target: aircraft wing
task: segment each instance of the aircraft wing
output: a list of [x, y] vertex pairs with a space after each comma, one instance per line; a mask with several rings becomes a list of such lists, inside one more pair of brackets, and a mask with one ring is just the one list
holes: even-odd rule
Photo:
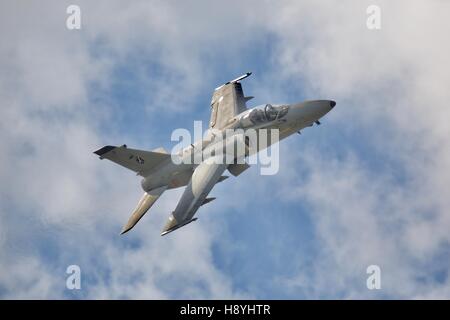
[[228, 82], [214, 90], [211, 102], [211, 112], [210, 127], [219, 130], [223, 129], [233, 122], [235, 116], [247, 109], [246, 102], [247, 101], [254, 97], [244, 97], [242, 87], [239, 81], [251, 75], [251, 73], [246, 73], [246, 74]]
[[[171, 158], [170, 154], [163, 152], [150, 151], [146, 151], [128, 148], [126, 145], [123, 145], [119, 147], [111, 146], [106, 146], [94, 152], [96, 154], [100, 156], [100, 160], [105, 158], [131, 170], [141, 175], [145, 175], [149, 172], [159, 164], [166, 160]], [[163, 151], [163, 149], [156, 149], [159, 151]]]
[[213, 198], [206, 198], [209, 193], [217, 182], [220, 182], [222, 178], [222, 173], [227, 169], [227, 164], [215, 164], [213, 160], [215, 158], [209, 158], [198, 166], [194, 171], [191, 180], [187, 186], [174, 212], [170, 216], [161, 234], [164, 235], [196, 220], [193, 216], [202, 204], [203, 205], [215, 199]]

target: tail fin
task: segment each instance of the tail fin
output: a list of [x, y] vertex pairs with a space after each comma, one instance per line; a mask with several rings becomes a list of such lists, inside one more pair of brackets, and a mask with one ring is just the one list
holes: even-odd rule
[[153, 190], [149, 192], [144, 193], [135, 210], [134, 210], [127, 223], [122, 229], [121, 234], [123, 234], [131, 230], [144, 215], [156, 201], [167, 188], [167, 185]]

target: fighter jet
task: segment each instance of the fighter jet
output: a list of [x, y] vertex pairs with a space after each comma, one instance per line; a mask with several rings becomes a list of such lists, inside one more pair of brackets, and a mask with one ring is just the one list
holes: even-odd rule
[[[246, 103], [254, 97], [244, 96], [241, 81], [252, 74], [249, 72], [220, 86], [214, 90], [211, 102], [211, 116], [206, 137], [175, 153], [170, 154], [161, 147], [151, 151], [140, 150], [129, 148], [125, 145], [119, 146], [105, 146], [94, 152], [102, 159], [107, 159], [135, 172], [143, 178], [141, 183], [144, 193], [137, 206], [121, 232], [123, 234], [131, 230], [163, 193], [167, 190], [186, 186], [183, 194], [175, 209], [170, 215], [160, 235], [165, 235], [196, 220], [195, 214], [200, 207], [216, 198], [207, 197], [214, 186], [229, 177], [222, 174], [227, 170], [234, 176], [238, 176], [250, 167], [242, 158], [246, 159], [250, 156], [261, 151], [261, 147], [250, 148], [248, 137], [241, 133], [246, 130], [278, 130], [278, 141], [268, 141], [263, 148], [267, 147], [274, 143], [315, 124], [320, 124], [319, 119], [329, 112], [337, 103], [332, 100], [313, 100], [290, 104], [267, 104], [248, 109]], [[228, 149], [236, 150], [238, 142], [243, 145], [243, 153], [230, 153], [226, 151], [218, 155], [215, 151], [222, 150], [222, 146], [232, 146]], [[224, 154], [235, 156], [229, 161], [216, 161], [224, 158]], [[231, 129], [238, 133], [229, 137], [224, 137]], [[220, 142], [221, 148], [216, 147]], [[201, 159], [193, 162], [192, 159]]]

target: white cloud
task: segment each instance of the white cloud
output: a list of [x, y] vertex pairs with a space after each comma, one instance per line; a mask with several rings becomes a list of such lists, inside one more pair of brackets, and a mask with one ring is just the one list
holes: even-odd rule
[[[362, 286], [365, 268], [368, 264], [380, 264], [384, 273], [384, 288], [377, 297], [447, 297], [448, 275], [441, 282], [434, 279], [428, 264], [433, 261], [441, 272], [448, 274], [448, 262], [437, 258], [448, 250], [450, 240], [447, 231], [450, 227], [449, 204], [445, 186], [450, 180], [449, 126], [446, 120], [449, 114], [446, 102], [450, 97], [446, 85], [449, 81], [449, 65], [443, 61], [450, 52], [449, 42], [440, 41], [440, 34], [449, 28], [449, 23], [435, 17], [448, 9], [448, 4], [436, 1], [425, 4], [418, 2], [381, 2], [382, 26], [381, 31], [370, 31], [364, 28], [366, 3], [347, 1], [330, 10], [329, 3], [288, 3], [275, 22], [273, 29], [280, 34], [282, 45], [278, 47], [280, 59], [276, 72], [282, 71], [294, 84], [305, 78], [310, 84], [307, 88], [312, 95], [322, 94], [337, 99], [338, 105], [326, 119], [332, 127], [328, 134], [338, 133], [343, 138], [360, 137], [368, 153], [350, 141], [342, 141], [340, 147], [347, 148], [341, 157], [324, 146], [310, 145], [296, 161], [305, 167], [302, 175], [288, 181], [299, 186], [291, 196], [300, 196], [315, 209], [311, 214], [324, 245], [313, 280], [307, 281], [302, 273], [298, 274], [298, 288], [314, 285], [316, 296], [333, 296], [332, 292], [347, 292], [346, 297], [369, 297], [377, 296]], [[309, 28], [317, 29], [315, 33], [301, 32]], [[366, 157], [378, 157], [371, 160]]]

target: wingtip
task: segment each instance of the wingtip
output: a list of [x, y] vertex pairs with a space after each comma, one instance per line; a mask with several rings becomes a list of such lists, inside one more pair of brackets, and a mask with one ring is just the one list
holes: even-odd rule
[[125, 227], [121, 230], [120, 235], [122, 235], [126, 233], [132, 229], [132, 226], [131, 228], [127, 228]]
[[107, 145], [109, 146], [105, 146], [93, 152], [99, 156], [101, 156], [107, 153], [116, 148], [117, 147], [113, 146]]

